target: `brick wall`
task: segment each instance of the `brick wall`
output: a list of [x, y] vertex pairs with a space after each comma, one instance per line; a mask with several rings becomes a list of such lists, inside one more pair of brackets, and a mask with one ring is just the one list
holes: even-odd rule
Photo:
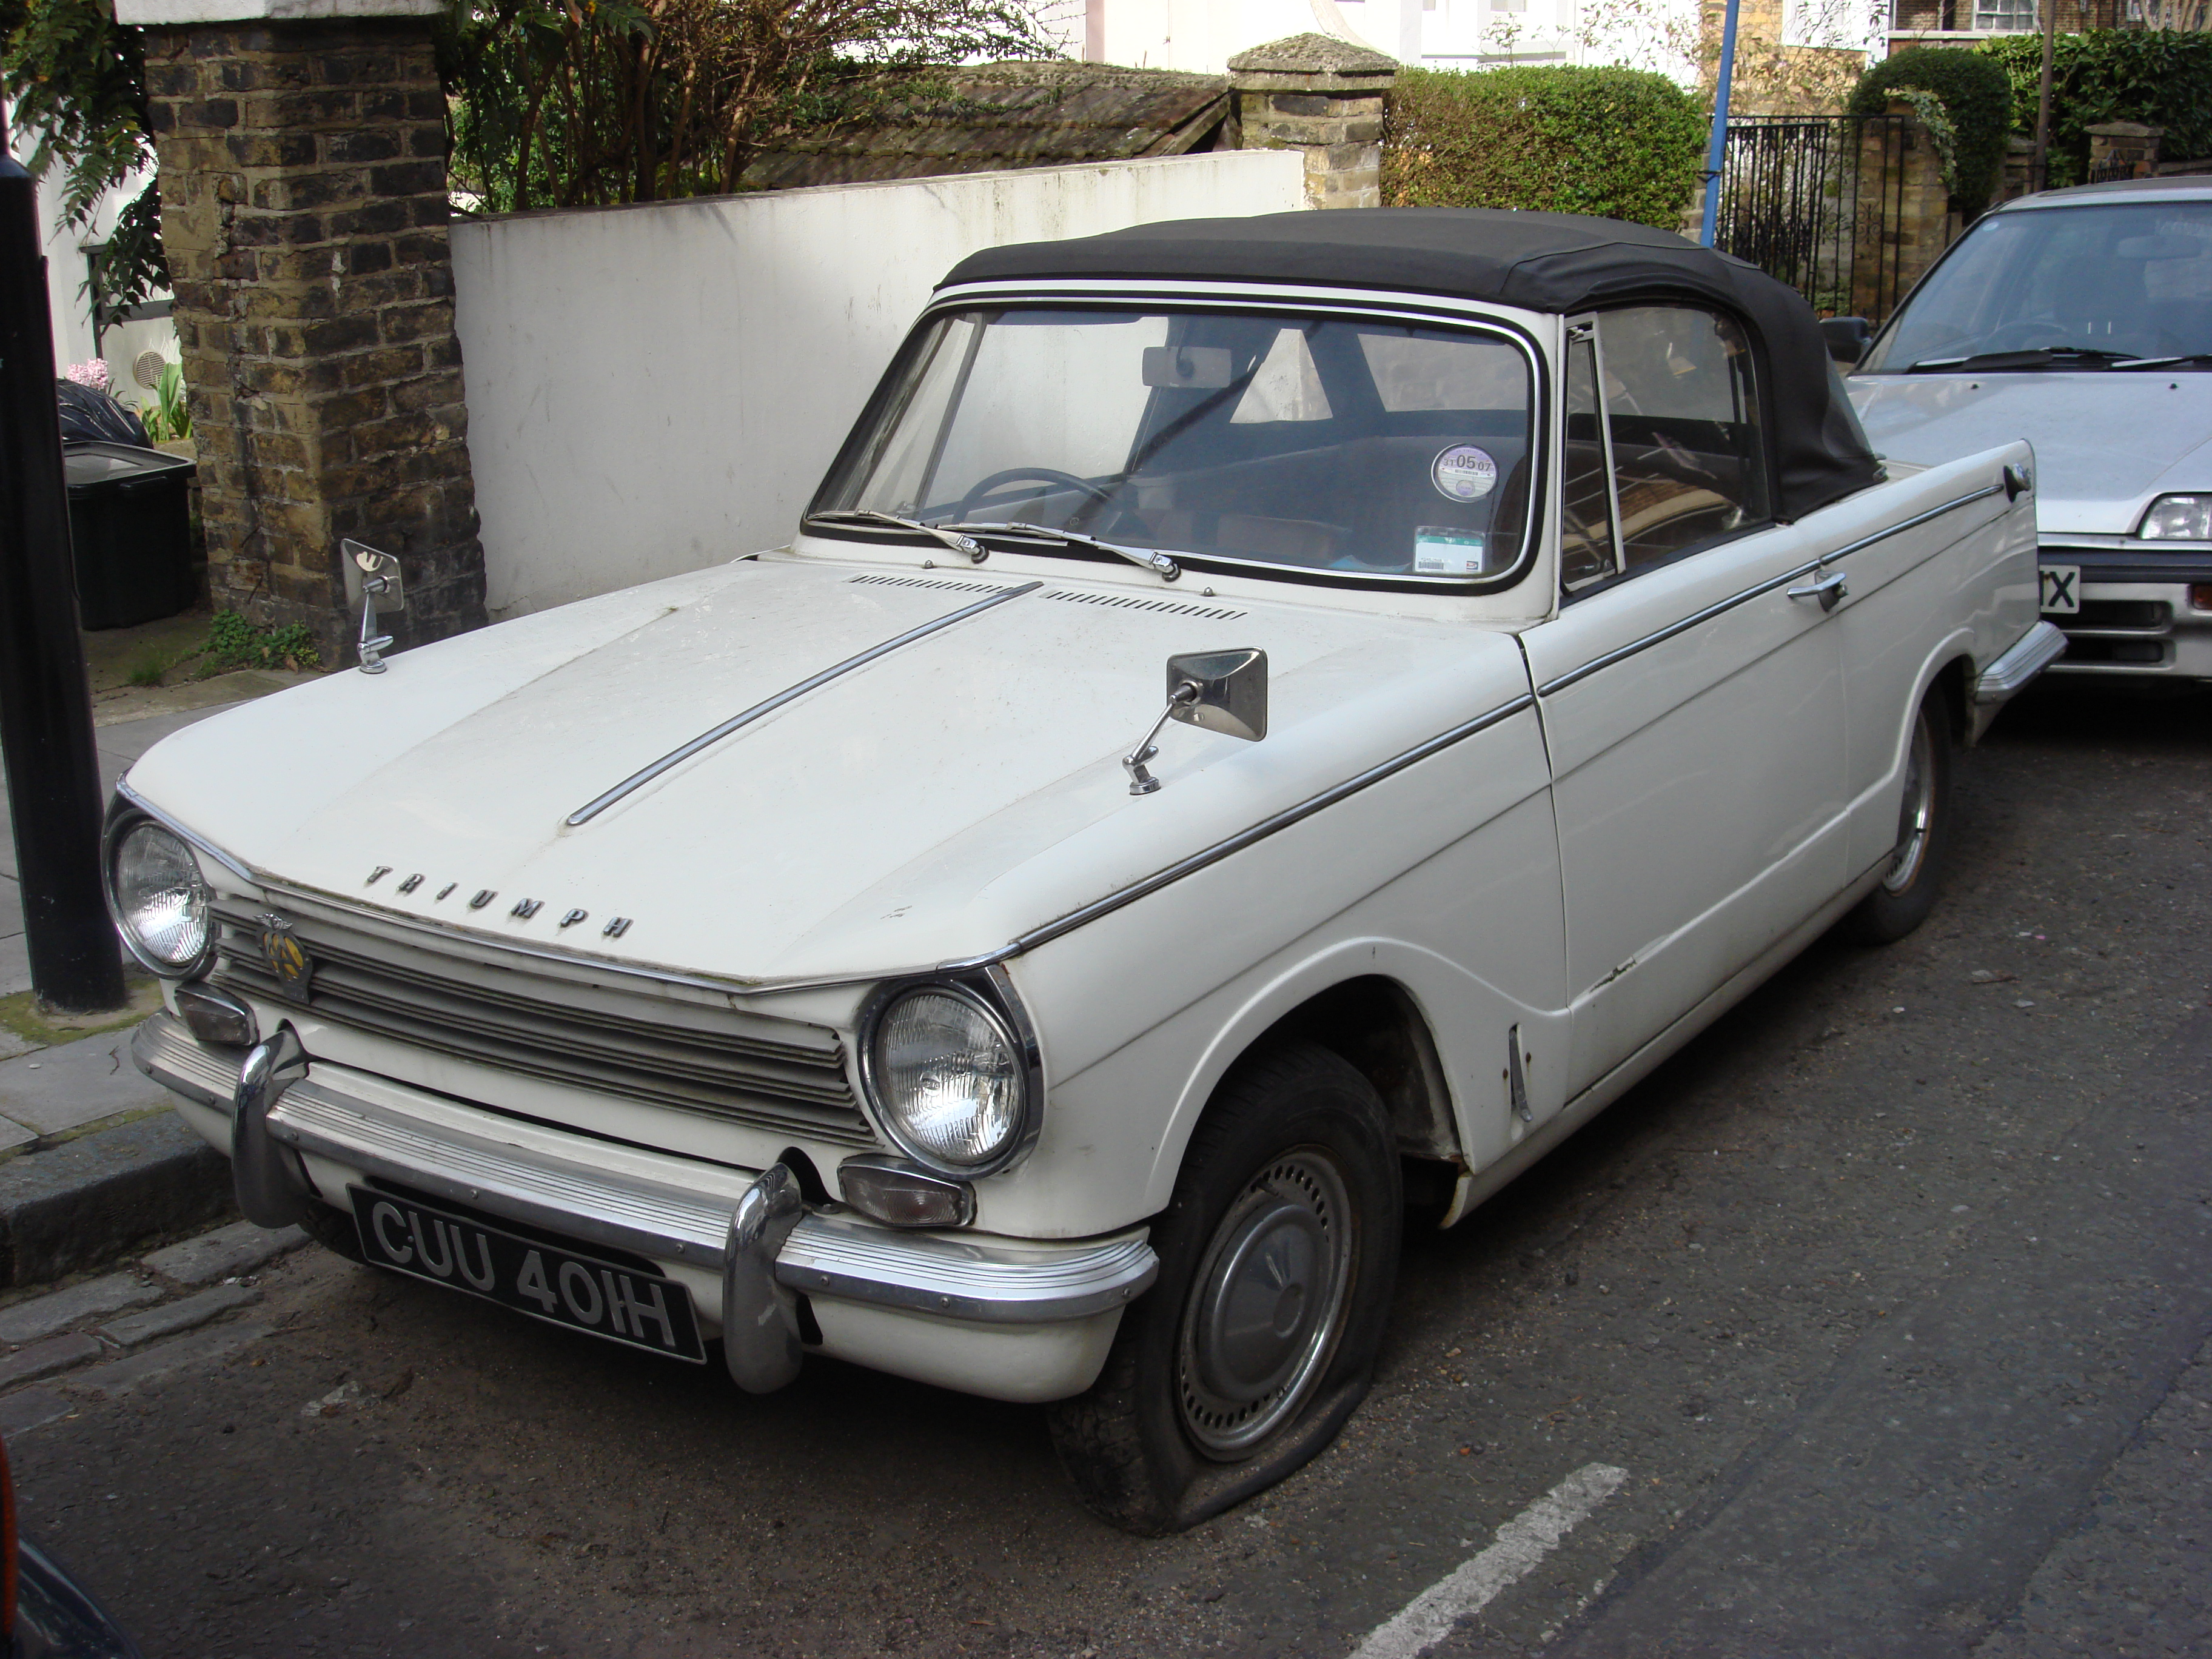
[[441, 637], [483, 623], [483, 587], [446, 225], [444, 107], [427, 23], [409, 20], [198, 25], [144, 32], [167, 250], [199, 459], [214, 599], [265, 623], [308, 623], [332, 665], [352, 659], [337, 544], [349, 535], [400, 556], [408, 588], [407, 611], [390, 620], [402, 645]]
[[1230, 60], [1243, 149], [1298, 149], [1305, 156], [1308, 205], [1316, 208], [1362, 208], [1380, 206], [1381, 143], [1389, 94], [1399, 65], [1389, 58], [1326, 35], [1304, 34], [1243, 52]]

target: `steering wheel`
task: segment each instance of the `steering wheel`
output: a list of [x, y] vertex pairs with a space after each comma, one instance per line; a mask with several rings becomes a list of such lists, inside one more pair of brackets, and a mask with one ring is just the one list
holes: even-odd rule
[[[1111, 505], [1112, 493], [1079, 477], [1052, 468], [1041, 466], [1018, 466], [994, 472], [979, 480], [962, 498], [956, 513], [956, 521], [969, 521], [986, 500], [1008, 484], [1021, 480], [1040, 480], [1055, 487], [1074, 489], [1089, 496], [1098, 505]], [[1034, 495], [1046, 493], [1041, 490], [1030, 492]]]

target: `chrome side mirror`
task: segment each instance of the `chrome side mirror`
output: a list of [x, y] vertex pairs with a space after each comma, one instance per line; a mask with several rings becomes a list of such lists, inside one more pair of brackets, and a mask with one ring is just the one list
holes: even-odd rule
[[1166, 665], [1167, 706], [1146, 738], [1121, 763], [1130, 775], [1130, 793], [1142, 795], [1156, 792], [1162, 786], [1146, 766], [1158, 754], [1155, 739], [1170, 719], [1255, 743], [1266, 738], [1267, 721], [1267, 664], [1264, 650], [1249, 647], [1170, 656]]
[[393, 643], [392, 635], [379, 633], [379, 616], [404, 611], [404, 592], [398, 558], [349, 538], [341, 541], [342, 561], [349, 603], [359, 603], [362, 607], [359, 640], [360, 671], [372, 675], [386, 671], [380, 653]]

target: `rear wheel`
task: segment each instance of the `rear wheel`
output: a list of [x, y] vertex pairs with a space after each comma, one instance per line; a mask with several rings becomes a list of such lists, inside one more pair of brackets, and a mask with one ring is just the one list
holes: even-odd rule
[[1909, 745], [1895, 846], [1879, 884], [1845, 918], [1844, 932], [1857, 942], [1877, 945], [1899, 940], [1918, 927], [1935, 907], [1952, 832], [1950, 794], [1952, 750], [1946, 694], [1940, 687], [1931, 688], [1917, 713]]
[[1397, 1267], [1401, 1195], [1395, 1139], [1383, 1105], [1365, 1078], [1334, 1052], [1305, 1043], [1287, 1046], [1248, 1065], [1226, 1081], [1194, 1136], [1170, 1205], [1152, 1231], [1162, 1268], [1153, 1288], [1125, 1314], [1103, 1373], [1091, 1391], [1052, 1410], [1054, 1446], [1086, 1504], [1112, 1522], [1145, 1534], [1182, 1529], [1278, 1481], [1324, 1448], [1365, 1392]]

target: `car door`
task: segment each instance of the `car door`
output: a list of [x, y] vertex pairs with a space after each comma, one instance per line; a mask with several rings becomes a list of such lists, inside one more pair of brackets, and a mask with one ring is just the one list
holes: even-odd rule
[[1569, 1097], [1598, 1081], [1833, 896], [1844, 884], [1844, 720], [1839, 637], [1817, 591], [1806, 537], [1771, 521], [1771, 480], [1752, 352], [1735, 319], [1687, 306], [1644, 306], [1569, 321], [1561, 420], [1559, 610], [1523, 636], [1551, 757], [1565, 905], [1571, 1014]]

